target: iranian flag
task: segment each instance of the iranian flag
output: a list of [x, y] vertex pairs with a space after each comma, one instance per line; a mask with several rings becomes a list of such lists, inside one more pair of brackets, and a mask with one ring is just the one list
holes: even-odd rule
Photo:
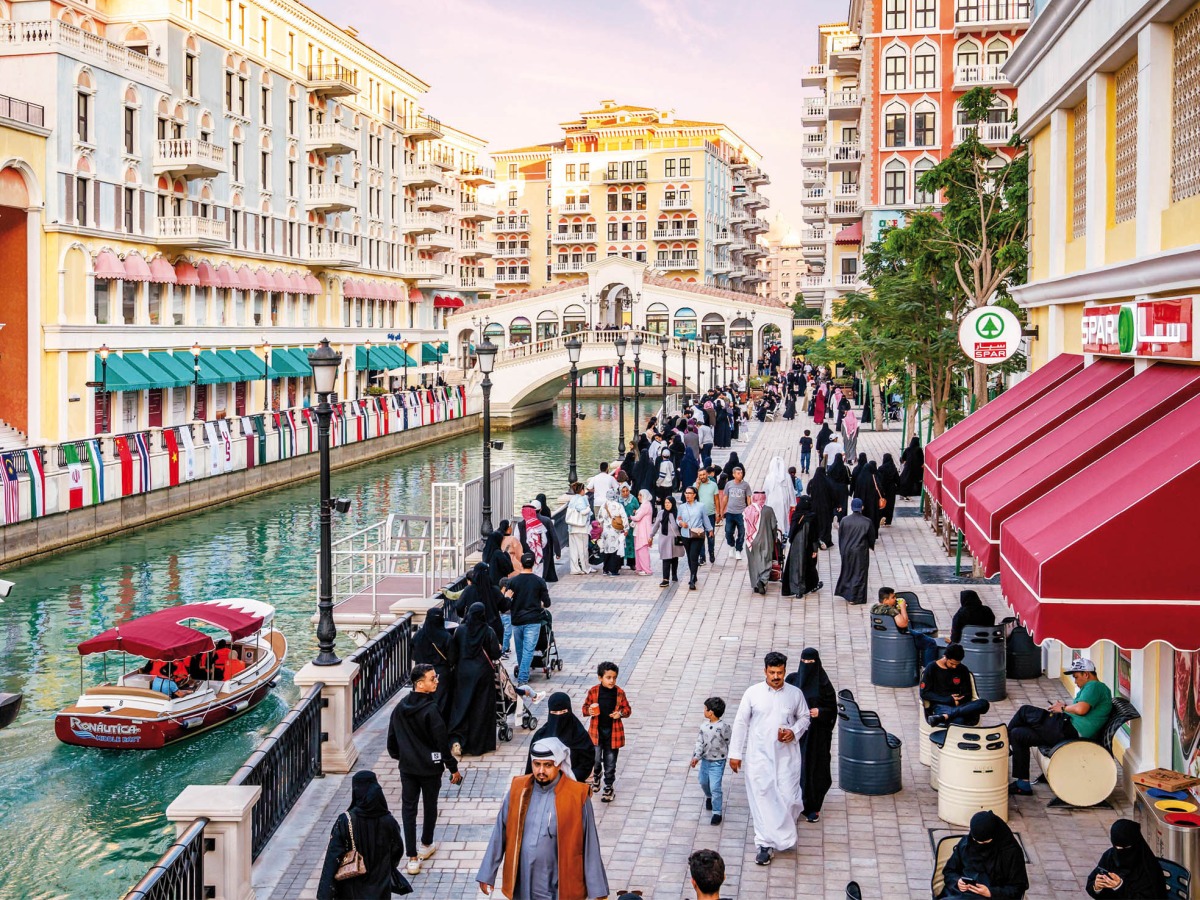
[[133, 463], [131, 453], [126, 436], [119, 436], [114, 439], [114, 445], [120, 461], [121, 481], [121, 496], [129, 496], [134, 493], [133, 482]]
[[173, 486], [179, 485], [179, 451], [177, 433], [174, 428], [165, 428], [162, 433], [167, 450], [168, 462], [168, 485]]
[[64, 456], [67, 461], [69, 493], [69, 509], [81, 509], [84, 504], [83, 475], [83, 467], [79, 459], [75, 444], [70, 443], [63, 445]]
[[88, 449], [89, 465], [91, 472], [91, 504], [103, 503], [105, 499], [104, 484], [104, 464], [99, 440], [93, 439], [88, 442]]

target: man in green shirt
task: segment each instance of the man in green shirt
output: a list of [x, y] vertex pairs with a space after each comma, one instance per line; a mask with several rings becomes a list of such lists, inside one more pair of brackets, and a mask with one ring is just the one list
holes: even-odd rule
[[1008, 725], [1010, 743], [1012, 751], [1012, 773], [1015, 780], [1010, 786], [1009, 794], [1030, 795], [1034, 792], [1029, 780], [1030, 764], [1030, 748], [1034, 746], [1052, 746], [1066, 740], [1078, 738], [1093, 740], [1099, 737], [1111, 713], [1112, 699], [1110, 689], [1098, 680], [1095, 663], [1091, 659], [1080, 658], [1074, 660], [1065, 670], [1074, 680], [1077, 690], [1073, 703], [1054, 702], [1047, 710], [1028, 705], [1021, 706]]
[[[699, 468], [697, 481], [694, 486], [697, 492], [697, 498], [706, 513], [714, 523], [716, 515], [715, 498], [719, 490], [717, 484], [708, 467]], [[707, 559], [715, 563], [715, 532], [710, 532], [707, 536]], [[705, 545], [701, 543], [699, 562], [702, 564], [706, 562]]]

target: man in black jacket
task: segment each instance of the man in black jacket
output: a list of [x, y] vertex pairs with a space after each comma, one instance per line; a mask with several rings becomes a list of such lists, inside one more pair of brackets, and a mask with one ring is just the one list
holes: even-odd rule
[[931, 725], [944, 726], [953, 724], [971, 726], [978, 724], [980, 717], [988, 712], [990, 705], [987, 700], [973, 697], [971, 674], [962, 661], [965, 655], [962, 645], [955, 643], [948, 646], [943, 657], [928, 665], [922, 674], [919, 691], [921, 700], [929, 704], [927, 719]]
[[511, 592], [510, 607], [514, 647], [518, 661], [517, 690], [527, 687], [533, 657], [541, 631], [543, 610], [551, 606], [551, 600], [545, 581], [532, 571], [535, 561], [532, 553], [524, 553], [521, 558], [522, 572], [508, 579], [508, 588]]
[[[433, 855], [437, 848], [433, 840], [443, 768], [451, 770], [451, 784], [460, 784], [462, 780], [457, 761], [451, 752], [446, 725], [438, 709], [435, 697], [439, 678], [433, 666], [419, 663], [411, 671], [412, 691], [397, 704], [391, 715], [388, 739], [388, 754], [398, 761], [402, 787], [402, 821], [409, 858], [406, 871], [413, 876], [420, 873], [421, 861]], [[423, 801], [424, 811], [421, 846], [418, 853], [416, 841], [416, 819], [418, 800]]]

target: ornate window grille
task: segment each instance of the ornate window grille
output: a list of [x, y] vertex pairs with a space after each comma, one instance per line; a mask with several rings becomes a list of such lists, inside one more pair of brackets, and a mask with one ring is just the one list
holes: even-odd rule
[[1136, 213], [1137, 153], [1137, 136], [1138, 120], [1137, 107], [1138, 85], [1138, 60], [1135, 58], [1116, 73], [1115, 82], [1116, 98], [1115, 121], [1115, 179], [1114, 202], [1115, 221], [1119, 223], [1133, 219]]
[[1083, 236], [1086, 232], [1087, 204], [1087, 103], [1086, 98], [1071, 112], [1074, 124], [1072, 181], [1073, 195], [1073, 237], [1077, 239]]
[[1174, 56], [1172, 126], [1172, 203], [1200, 194], [1200, 7], [1196, 7], [1177, 22], [1174, 28]]

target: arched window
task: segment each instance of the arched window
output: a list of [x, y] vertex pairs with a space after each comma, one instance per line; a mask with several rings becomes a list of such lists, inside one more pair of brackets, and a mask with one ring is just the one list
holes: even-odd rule
[[931, 147], [937, 145], [937, 118], [936, 107], [932, 101], [926, 99], [917, 103], [913, 111], [913, 147]]
[[895, 148], [906, 146], [907, 126], [907, 108], [898, 101], [894, 101], [884, 108], [884, 147]]
[[986, 63], [990, 66], [1002, 66], [1006, 63], [1011, 51], [1011, 49], [1006, 41], [1000, 38], [997, 38], [988, 43], [986, 51]]
[[884, 165], [884, 203], [890, 206], [900, 206], [905, 204], [906, 198], [907, 176], [907, 167], [903, 160], [895, 159]]
[[958, 44], [955, 53], [955, 64], [957, 67], [978, 66], [980, 62], [980, 45], [973, 40], [967, 39]]
[[562, 333], [568, 335], [579, 331], [583, 329], [587, 323], [587, 314], [583, 306], [578, 304], [573, 304], [566, 307], [563, 312], [562, 321]]
[[512, 320], [509, 327], [510, 342], [512, 345], [529, 344], [532, 340], [532, 329], [530, 321], [524, 317], [517, 317]]
[[937, 50], [931, 43], [923, 42], [916, 47], [913, 52], [913, 87], [917, 90], [934, 90], [937, 85]]
[[682, 307], [676, 311], [674, 325], [674, 336], [687, 340], [695, 339], [697, 332], [697, 323], [696, 314], [693, 309], [686, 307]]
[[926, 192], [919, 186], [921, 177], [935, 166], [933, 160], [926, 157], [915, 162], [913, 169], [914, 191], [914, 203], [919, 206], [930, 206], [937, 202], [936, 192]]
[[890, 47], [884, 52], [884, 91], [895, 92], [906, 90], [907, 85], [907, 52], [903, 46], [898, 44]]
[[720, 314], [714, 313], [704, 315], [702, 322], [702, 339], [707, 343], [713, 335], [723, 341], [724, 339], [725, 323], [724, 319]]
[[652, 303], [647, 307], [646, 314], [646, 329], [651, 332], [658, 334], [666, 334], [668, 328], [669, 312], [667, 306], [662, 303]]
[[559, 326], [557, 314], [552, 311], [547, 310], [539, 313], [537, 317], [536, 330], [536, 340], [541, 341], [550, 340], [558, 335], [558, 330]]
[[492, 322], [485, 326], [484, 333], [485, 340], [490, 340], [498, 345], [503, 345], [505, 332], [504, 326], [500, 323]]

